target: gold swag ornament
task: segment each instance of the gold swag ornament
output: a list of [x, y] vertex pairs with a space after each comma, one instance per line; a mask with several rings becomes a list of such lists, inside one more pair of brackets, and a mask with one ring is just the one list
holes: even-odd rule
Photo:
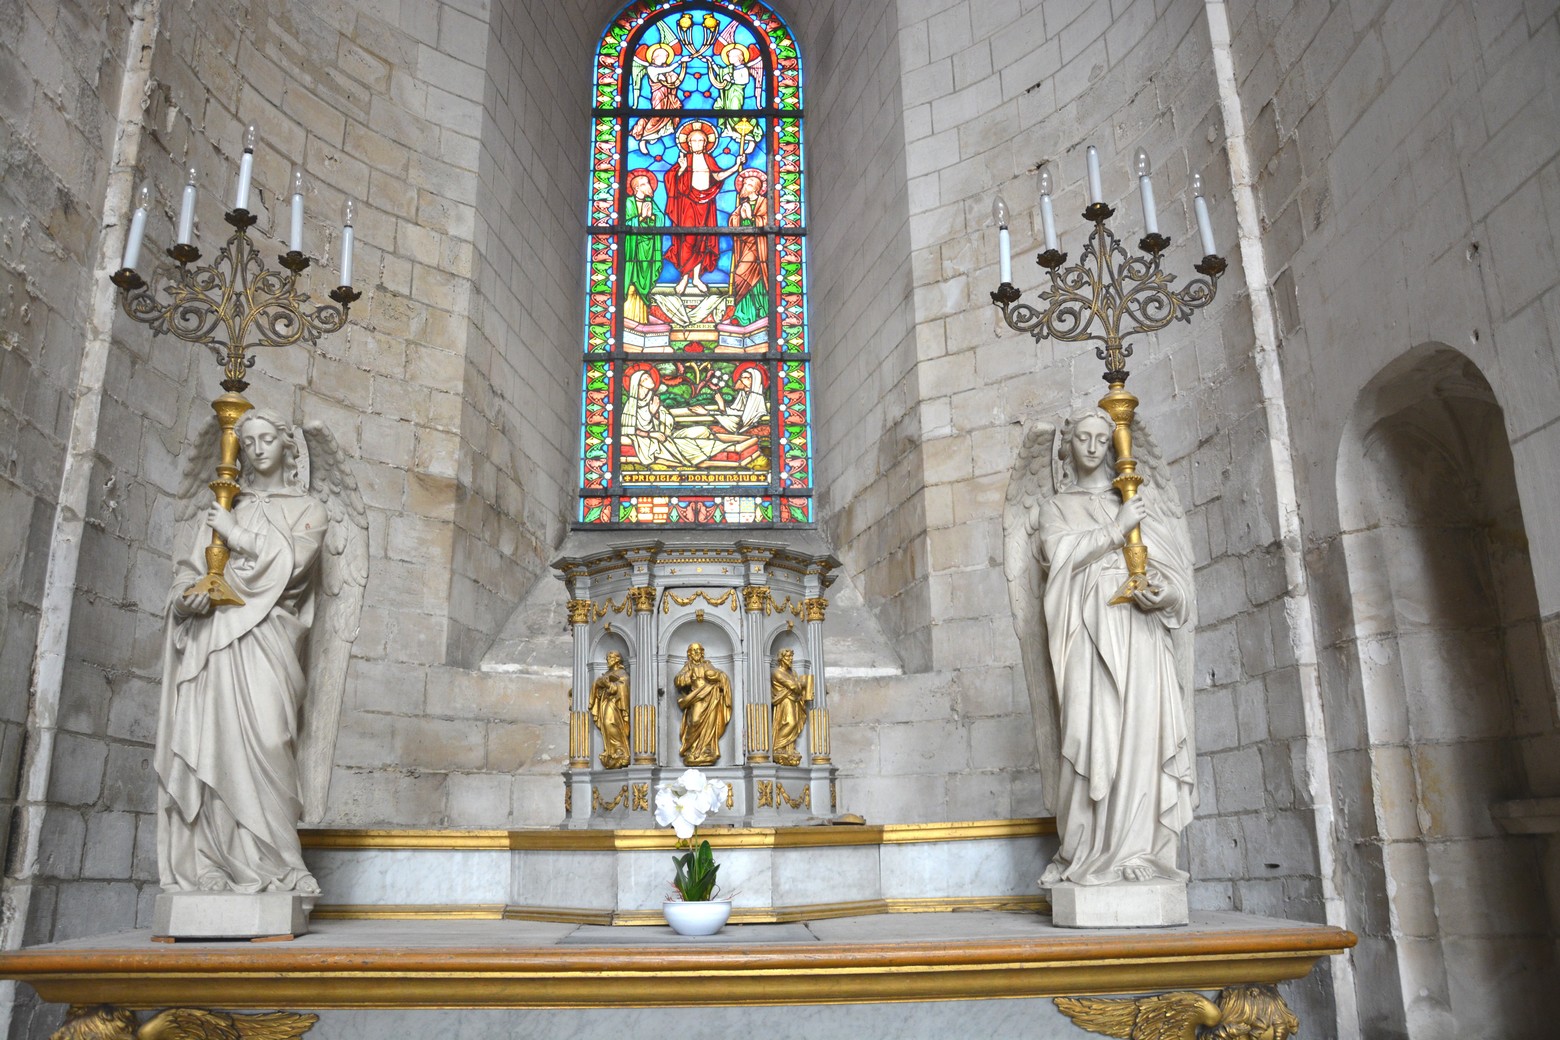
[[1298, 1034], [1299, 1022], [1273, 985], [1240, 985], [1222, 989], [1216, 1003], [1193, 991], [1180, 991], [1135, 998], [1054, 998], [1057, 1008], [1083, 1030], [1128, 1040], [1235, 1040], [1289, 1040]]

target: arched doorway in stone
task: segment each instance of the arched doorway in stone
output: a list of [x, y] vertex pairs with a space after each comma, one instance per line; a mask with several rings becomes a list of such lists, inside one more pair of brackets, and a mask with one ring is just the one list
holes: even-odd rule
[[1529, 548], [1503, 414], [1486, 378], [1468, 358], [1451, 348], [1427, 344], [1382, 371], [1363, 391], [1341, 445], [1338, 473], [1341, 538], [1352, 608], [1351, 663], [1366, 741], [1373, 815], [1349, 825], [1356, 841], [1379, 843], [1379, 872], [1365, 898], [1384, 905], [1401, 988], [1403, 1021], [1410, 1037], [1547, 1037], [1556, 961], [1556, 905], [1560, 884], [1554, 839], [1510, 823], [1541, 796], [1560, 794], [1560, 753], [1555, 696], [1545, 659]]

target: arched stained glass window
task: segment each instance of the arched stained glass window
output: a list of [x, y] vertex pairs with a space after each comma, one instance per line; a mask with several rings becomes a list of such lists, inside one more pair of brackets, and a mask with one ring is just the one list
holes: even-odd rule
[[809, 356], [805, 301], [801, 70], [795, 41], [784, 23], [757, 0], [700, 0], [680, 3], [634, 2], [613, 22], [599, 45], [595, 70], [579, 521], [583, 525], [773, 526], [811, 523], [813, 486], [809, 408]]

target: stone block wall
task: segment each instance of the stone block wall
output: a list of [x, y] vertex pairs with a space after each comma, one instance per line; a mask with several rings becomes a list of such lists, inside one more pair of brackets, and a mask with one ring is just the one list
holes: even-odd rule
[[[1476, 927], [1458, 904], [1410, 916], [1387, 897], [1416, 891], [1415, 872], [1394, 867], [1427, 850], [1391, 842], [1423, 832], [1433, 859], [1449, 850], [1442, 801], [1503, 783], [1487, 770], [1461, 767], [1415, 776], [1406, 749], [1386, 750], [1412, 738], [1383, 719], [1415, 718], [1429, 711], [1443, 654], [1409, 663], [1383, 658], [1380, 645], [1437, 610], [1434, 587], [1415, 591], [1398, 575], [1408, 612], [1377, 614], [1382, 590], [1360, 580], [1376, 570], [1348, 557], [1361, 529], [1345, 513], [1362, 498], [1397, 493], [1359, 483], [1369, 425], [1422, 394], [1421, 416], [1447, 398], [1406, 370], [1414, 362], [1455, 352], [1478, 370], [1461, 393], [1485, 383], [1504, 418], [1525, 530], [1512, 536], [1532, 549], [1530, 568], [1546, 645], [1555, 644], [1560, 572], [1542, 546], [1553, 538], [1557, 363], [1560, 302], [1554, 256], [1560, 201], [1560, 24], [1555, 3], [1368, 0], [1335, 5], [1229, 4], [1236, 72], [1247, 123], [1291, 410], [1307, 420], [1294, 426], [1293, 454], [1305, 524], [1307, 566], [1317, 605], [1317, 632], [1349, 926], [1362, 936], [1357, 953], [1359, 1028], [1369, 1036], [1475, 1020], [1503, 1029], [1498, 986], [1469, 993], [1469, 971], [1453, 968], [1457, 957], [1511, 924], [1491, 909]], [[1393, 931], [1443, 944], [1450, 977], [1430, 987], [1400, 980]], [[1524, 709], [1524, 680], [1513, 671], [1508, 704], [1522, 731], [1554, 725], [1554, 675], [1538, 712]], [[1487, 803], [1461, 814], [1453, 831], [1493, 834]], [[1381, 676], [1402, 667], [1419, 676], [1394, 699], [1381, 697]], [[1472, 712], [1485, 676], [1458, 684], [1461, 711]], [[1533, 793], [1554, 793], [1549, 766], [1525, 770]], [[1479, 730], [1434, 739], [1441, 752], [1426, 770]], [[1559, 882], [1551, 861], [1546, 881], [1551, 909]], [[1535, 904], [1523, 923], [1530, 929], [1546, 912]], [[1411, 480], [1438, 468], [1427, 460]], [[1521, 756], [1509, 745], [1505, 768]], [[1475, 458], [1490, 446], [1469, 443]]]
[[[23, 851], [13, 844], [15, 799], [23, 796], [24, 736], [40, 670], [58, 670], [61, 616], [47, 633], [39, 633], [46, 574], [58, 555], [51, 548], [82, 375], [82, 360], [88, 338], [101, 340], [105, 330], [92, 329], [91, 294], [107, 264], [99, 216], [110, 177], [132, 4], [15, 3], [0, 12], [0, 327], [0, 814], [5, 822], [0, 847], [8, 864]], [[151, 504], [146, 497], [111, 484], [96, 489], [110, 511], [82, 532], [90, 559], [82, 577], [116, 600], [127, 596], [132, 555], [105, 534], [120, 523], [145, 529]], [[74, 771], [82, 783], [68, 790], [99, 789], [106, 752], [94, 747]], [[91, 708], [71, 707], [72, 718], [106, 723], [108, 682], [100, 682]], [[124, 630], [110, 628], [90, 652], [97, 661], [131, 646]], [[80, 841], [65, 843], [73, 872], [81, 866]], [[161, 374], [143, 374], [149, 394], [164, 390]], [[96, 877], [106, 877], [122, 856], [92, 865]], [[89, 625], [102, 614], [84, 604], [78, 617]], [[54, 849], [33, 846], [31, 852], [52, 862]], [[100, 367], [87, 381], [95, 386], [105, 376]], [[49, 667], [39, 663], [40, 652], [55, 655]], [[37, 911], [46, 921], [53, 909], [50, 902]], [[77, 816], [74, 829], [84, 834], [85, 820]], [[100, 549], [107, 554], [100, 562], [89, 555]], [[77, 458], [79, 474], [91, 461]]]
[[814, 360], [814, 434], [819, 519], [908, 668], [923, 669], [930, 660], [921, 442], [913, 322], [908, 193], [905, 175], [906, 132], [902, 94], [897, 5], [843, 0], [797, 10], [807, 90], [809, 324]]
[[585, 170], [591, 100], [589, 72], [600, 31], [621, 4], [607, 3], [561, 4], [532, 0], [492, 8], [486, 60], [462, 71], [472, 84], [484, 83], [480, 174], [476, 206], [478, 267], [466, 359], [449, 649], [451, 662], [473, 667], [535, 581], [553, 581], [546, 564], [575, 513], [584, 256]]

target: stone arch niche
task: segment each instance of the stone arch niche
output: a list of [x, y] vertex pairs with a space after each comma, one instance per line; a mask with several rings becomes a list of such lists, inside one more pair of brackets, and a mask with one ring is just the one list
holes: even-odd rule
[[1546, 667], [1529, 548], [1503, 414], [1487, 380], [1470, 360], [1453, 349], [1426, 345], [1383, 371], [1363, 391], [1343, 440], [1338, 473], [1341, 536], [1352, 610], [1352, 656], [1363, 712], [1374, 820], [1352, 823], [1360, 841], [1379, 843], [1380, 861], [1367, 898], [1384, 903], [1401, 992], [1401, 1012], [1365, 1016], [1401, 1022], [1409, 1037], [1534, 1037], [1550, 1035], [1544, 1022], [1557, 960], [1555, 856], [1547, 838], [1510, 823], [1560, 791], [1554, 696]]

